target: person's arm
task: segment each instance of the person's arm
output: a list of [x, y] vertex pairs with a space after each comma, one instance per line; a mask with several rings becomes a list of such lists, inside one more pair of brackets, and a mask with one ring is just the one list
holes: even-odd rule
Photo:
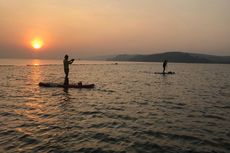
[[72, 64], [74, 61], [74, 59], [71, 59], [69, 62], [69, 64]]

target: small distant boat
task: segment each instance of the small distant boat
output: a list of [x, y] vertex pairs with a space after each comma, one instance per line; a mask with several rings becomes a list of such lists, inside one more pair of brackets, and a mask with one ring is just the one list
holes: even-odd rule
[[39, 85], [41, 87], [54, 87], [69, 88], [79, 88], [77, 89], [86, 88], [94, 88], [95, 86], [95, 84], [81, 84], [83, 83], [73, 84], [66, 85], [59, 83], [48, 83], [40, 82]]
[[163, 74], [161, 75], [170, 74], [177, 74], [174, 72], [171, 71], [167, 72], [156, 72], [153, 74]]

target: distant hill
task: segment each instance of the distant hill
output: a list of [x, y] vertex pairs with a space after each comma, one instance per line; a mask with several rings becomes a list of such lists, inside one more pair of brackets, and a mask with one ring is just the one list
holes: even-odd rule
[[133, 55], [123, 54], [113, 57], [106, 60], [115, 61], [129, 61], [146, 62], [161, 62], [166, 59], [167, 60], [171, 62], [184, 63], [217, 63], [230, 64], [230, 56], [218, 56], [202, 54], [198, 54], [181, 52], [168, 52], [164, 53], [157, 54], [141, 55]]
[[117, 55], [99, 55], [97, 56], [91, 56], [83, 57], [80, 59], [89, 60], [103, 60], [112, 58], [116, 56]]

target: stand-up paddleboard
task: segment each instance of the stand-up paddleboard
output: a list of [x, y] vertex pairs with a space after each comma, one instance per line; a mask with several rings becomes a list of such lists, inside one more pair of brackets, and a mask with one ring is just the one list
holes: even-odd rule
[[153, 74], [160, 74], [164, 75], [171, 74], [177, 74], [174, 72], [171, 71], [167, 72], [156, 72]]
[[41, 87], [54, 87], [69, 88], [80, 88], [78, 89], [85, 88], [94, 88], [95, 86], [95, 84], [78, 84], [80, 83], [76, 84], [72, 84], [66, 85], [59, 83], [48, 83], [40, 82], [39, 85]]

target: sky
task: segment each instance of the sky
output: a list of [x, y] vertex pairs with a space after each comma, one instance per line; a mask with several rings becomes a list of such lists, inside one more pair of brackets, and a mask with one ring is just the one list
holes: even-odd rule
[[[0, 58], [61, 58], [66, 54], [72, 56], [81, 58], [105, 55], [128, 54], [151, 54], [172, 51], [179, 51], [219, 55], [230, 55], [230, 0], [0, 0]], [[35, 49], [31, 42], [38, 38], [43, 44], [40, 49]]]

